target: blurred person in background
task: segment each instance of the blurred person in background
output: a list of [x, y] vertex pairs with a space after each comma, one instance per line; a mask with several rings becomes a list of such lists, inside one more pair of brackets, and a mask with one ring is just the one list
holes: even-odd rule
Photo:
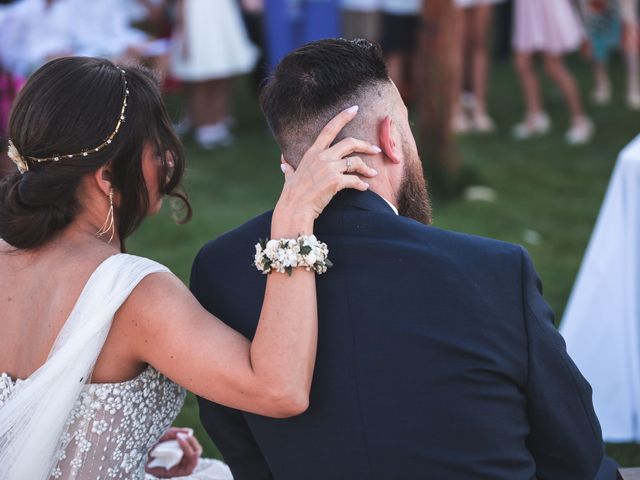
[[624, 30], [623, 33], [624, 37], [622, 42], [625, 53], [627, 64], [627, 105], [634, 110], [640, 110], [640, 56], [638, 44], [638, 0], [619, 0], [620, 4], [620, 14]]
[[21, 0], [0, 11], [0, 58], [3, 70], [17, 76], [26, 77], [49, 59], [54, 57], [72, 53], [72, 46], [75, 42], [72, 36], [71, 25], [73, 18], [69, 16], [67, 0]]
[[187, 85], [187, 103], [186, 114], [178, 129], [183, 133], [192, 125], [195, 129], [195, 139], [200, 147], [207, 149], [230, 145], [233, 141], [229, 126], [231, 115], [229, 100], [231, 89], [231, 81], [234, 76], [250, 72], [258, 59], [258, 50], [250, 41], [243, 23], [239, 7], [234, 0], [177, 0], [176, 22], [173, 37], [171, 64], [172, 75]]
[[383, 50], [389, 74], [405, 102], [409, 102], [412, 94], [412, 88], [414, 81], [414, 66], [417, 47], [417, 36], [422, 4], [421, 0], [381, 0], [380, 4], [382, 12], [381, 24], [381, 35], [380, 44]]
[[612, 51], [620, 45], [621, 25], [617, 2], [604, 0], [582, 0], [581, 5], [589, 38], [588, 50], [593, 63], [594, 77], [594, 87], [591, 97], [594, 104], [603, 106], [611, 102], [611, 91], [610, 80], [607, 69], [608, 64]]
[[611, 84], [607, 66], [611, 51], [621, 45], [624, 52], [627, 74], [626, 104], [632, 110], [640, 110], [640, 85], [638, 39], [638, 0], [582, 0], [581, 4], [585, 18], [588, 33], [590, 38], [591, 54], [594, 64], [594, 89], [592, 95], [593, 102], [598, 105], [605, 105], [611, 102]]
[[133, 27], [132, 23], [141, 12], [132, 7], [137, 6], [144, 10], [145, 4], [123, 0], [93, 0], [89, 3], [85, 0], [21, 0], [0, 11], [0, 45], [2, 68], [18, 76], [27, 77], [47, 61], [60, 56], [92, 56], [103, 57], [119, 61], [130, 59], [138, 60], [148, 49], [153, 40], [145, 32]]
[[365, 38], [374, 41], [378, 41], [380, 33], [380, 0], [342, 0], [343, 36], [348, 39], [355, 38]]
[[[492, 15], [493, 4], [501, 2], [503, 0], [453, 0], [457, 7], [456, 24], [458, 47], [458, 54], [456, 67], [457, 87], [454, 94], [452, 113], [452, 128], [455, 133], [465, 133], [471, 131], [486, 133], [495, 131], [495, 125], [487, 111], [486, 101], [488, 74], [489, 70], [488, 36]], [[464, 95], [465, 80], [468, 76], [472, 91], [470, 95]], [[469, 115], [464, 111], [464, 107], [468, 107]], [[469, 100], [463, 102], [463, 96]]]
[[266, 55], [266, 41], [265, 30], [264, 7], [265, 0], [240, 0], [242, 15], [246, 28], [249, 40], [260, 49], [260, 53], [254, 69], [252, 75], [256, 91], [260, 90], [261, 86], [268, 74], [268, 65]]
[[16, 95], [22, 84], [22, 79], [15, 77], [8, 72], [3, 71], [0, 67], [0, 179], [6, 175], [13, 171], [13, 166], [6, 152], [6, 148], [8, 137], [8, 121], [12, 103]]
[[639, 47], [638, 43], [639, 39], [638, 10], [638, 0], [619, 0], [620, 12], [623, 28], [623, 49], [625, 54], [627, 69], [627, 103], [628, 107], [634, 110], [640, 110], [640, 68]]
[[[94, 0], [90, 2], [83, 0], [19, 0], [11, 3], [5, 0], [0, 3], [0, 93], [0, 146], [4, 146], [6, 141], [6, 129], [12, 102], [30, 74], [47, 61], [60, 56], [98, 56], [120, 61], [139, 61], [162, 59], [168, 51], [168, 42], [156, 39], [133, 26], [134, 22], [139, 22], [161, 9], [163, 0]], [[0, 153], [0, 178], [8, 164], [6, 154]], [[150, 65], [162, 69], [161, 61], [148, 61]]]
[[546, 73], [559, 88], [567, 103], [571, 117], [570, 126], [565, 136], [566, 142], [571, 145], [585, 144], [593, 137], [594, 125], [584, 112], [578, 88], [574, 78], [564, 63], [563, 55], [578, 49], [584, 39], [584, 31], [577, 12], [569, 0], [514, 0], [514, 20], [513, 45], [516, 69], [522, 86], [526, 109], [525, 120], [513, 128], [513, 134], [516, 139], [524, 139], [548, 133], [551, 127], [551, 122], [543, 106], [540, 88], [533, 64], [533, 57], [537, 52], [542, 55]]
[[[7, 124], [11, 102], [15, 96], [14, 91], [14, 87], [11, 75], [2, 69], [2, 49], [0, 49], [0, 179], [11, 171], [11, 162], [6, 153], [7, 131]], [[2, 13], [13, 0], [0, 0], [0, 18], [2, 18]]]

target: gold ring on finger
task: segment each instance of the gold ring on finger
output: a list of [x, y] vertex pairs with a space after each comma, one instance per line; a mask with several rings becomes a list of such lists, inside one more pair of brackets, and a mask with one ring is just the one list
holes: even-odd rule
[[347, 159], [346, 157], [346, 173], [351, 173], [352, 169], [352, 159], [348, 157]]

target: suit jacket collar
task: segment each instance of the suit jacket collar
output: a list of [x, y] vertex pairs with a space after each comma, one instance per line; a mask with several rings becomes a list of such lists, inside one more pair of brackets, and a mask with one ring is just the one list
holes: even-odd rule
[[340, 208], [354, 208], [369, 211], [374, 211], [382, 213], [387, 213], [395, 215], [395, 213], [388, 203], [380, 195], [368, 190], [363, 192], [355, 189], [346, 189], [341, 191], [332, 199], [327, 208], [329, 209]]

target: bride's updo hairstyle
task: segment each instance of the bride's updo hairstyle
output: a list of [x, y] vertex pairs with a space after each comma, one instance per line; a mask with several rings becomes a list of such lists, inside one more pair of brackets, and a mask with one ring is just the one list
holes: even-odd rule
[[[182, 223], [190, 218], [191, 210], [187, 198], [179, 189], [185, 166], [183, 146], [175, 133], [161, 97], [157, 81], [149, 71], [140, 67], [118, 67], [108, 60], [82, 57], [67, 57], [50, 61], [34, 73], [16, 99], [9, 122], [9, 138], [28, 168], [23, 174], [18, 171], [0, 181], [0, 237], [17, 249], [32, 249], [43, 245], [70, 224], [81, 209], [77, 190], [82, 178], [109, 164], [112, 186], [120, 199], [114, 215], [123, 251], [125, 239], [141, 224], [149, 209], [149, 197], [142, 169], [142, 155], [145, 144], [152, 144], [160, 154], [162, 162], [159, 172], [159, 184], [162, 193], [181, 199], [184, 204]], [[124, 122], [116, 129], [128, 88]], [[34, 159], [58, 159], [38, 162]]]

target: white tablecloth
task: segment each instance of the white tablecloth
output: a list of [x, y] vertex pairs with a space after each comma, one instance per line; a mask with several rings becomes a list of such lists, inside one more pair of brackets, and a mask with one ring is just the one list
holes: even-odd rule
[[640, 136], [637, 136], [620, 154], [594, 230], [569, 301], [560, 329], [567, 343], [568, 352], [593, 388], [594, 405], [601, 424], [605, 441], [617, 442], [640, 441], [640, 201]]

